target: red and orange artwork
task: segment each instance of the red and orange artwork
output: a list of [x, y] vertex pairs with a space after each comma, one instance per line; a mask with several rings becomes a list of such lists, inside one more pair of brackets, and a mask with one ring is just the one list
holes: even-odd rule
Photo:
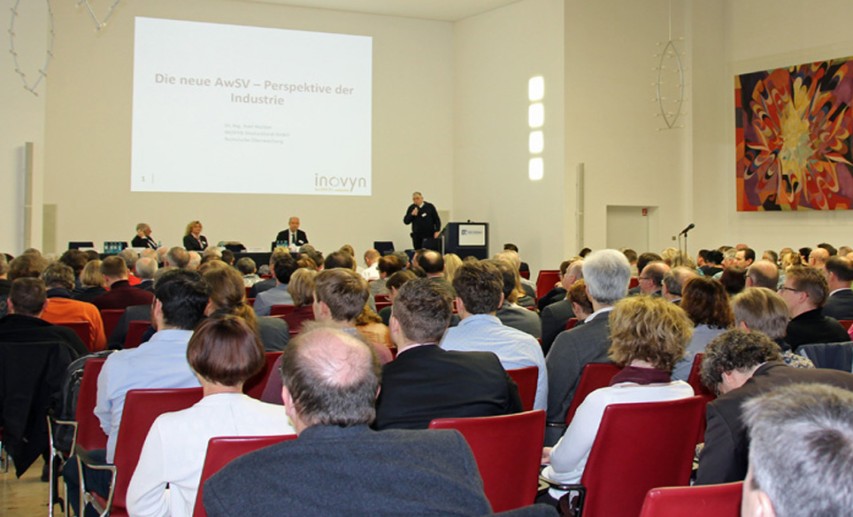
[[849, 57], [739, 75], [736, 79], [737, 210], [742, 211], [818, 210], [845, 210], [853, 207], [853, 153], [851, 149], [853, 85], [853, 58]]

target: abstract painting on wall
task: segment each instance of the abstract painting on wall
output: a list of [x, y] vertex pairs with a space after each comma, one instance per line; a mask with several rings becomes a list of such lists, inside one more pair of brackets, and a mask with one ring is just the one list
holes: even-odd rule
[[736, 76], [737, 211], [846, 210], [853, 208], [853, 156], [851, 136], [853, 132], [853, 56], [826, 61], [798, 65]]

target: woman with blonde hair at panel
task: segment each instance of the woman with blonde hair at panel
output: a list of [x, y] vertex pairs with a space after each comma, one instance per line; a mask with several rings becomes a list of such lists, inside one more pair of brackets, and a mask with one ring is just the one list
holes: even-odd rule
[[195, 220], [188, 223], [183, 239], [183, 247], [188, 251], [202, 251], [206, 249], [208, 245], [208, 242], [205, 236], [201, 234], [203, 227], [200, 221]]
[[[683, 310], [660, 297], [638, 296], [624, 299], [617, 303], [609, 317], [611, 344], [609, 358], [624, 368], [612, 380], [609, 386], [594, 391], [582, 402], [563, 436], [553, 448], [543, 448], [542, 463], [547, 465], [541, 474], [544, 478], [562, 484], [578, 484], [582, 476], [605, 409], [609, 404], [619, 404], [668, 401], [692, 397], [694, 393], [692, 387], [683, 381], [672, 381], [670, 376], [675, 363], [683, 357], [692, 333], [693, 325]], [[548, 492], [554, 504], [566, 492], [551, 488]]]

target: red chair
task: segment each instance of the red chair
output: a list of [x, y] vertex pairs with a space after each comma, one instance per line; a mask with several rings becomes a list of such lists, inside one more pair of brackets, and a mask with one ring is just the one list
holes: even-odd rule
[[72, 321], [70, 322], [59, 322], [54, 324], [72, 329], [78, 336], [90, 352], [96, 352], [95, 347], [91, 335], [91, 324], [87, 321]]
[[245, 287], [245, 296], [247, 299], [247, 300], [249, 299], [252, 288], [253, 287]]
[[107, 337], [111, 336], [114, 329], [125, 312], [125, 309], [104, 309], [100, 311], [104, 327], [104, 332]]
[[537, 478], [540, 466], [544, 436], [545, 413], [541, 409], [517, 414], [487, 417], [435, 419], [430, 424], [429, 429], [456, 429], [462, 433], [473, 452], [484, 484], [484, 490], [494, 512], [505, 511], [533, 504], [538, 488]]
[[314, 321], [314, 316], [313, 311], [311, 306], [303, 306], [298, 308], [294, 311], [284, 316], [285, 320], [288, 324], [291, 336], [296, 335], [301, 330], [302, 324], [306, 321]]
[[270, 436], [217, 437], [210, 439], [201, 475], [193, 513], [193, 517], [207, 517], [203, 505], [203, 488], [205, 481], [215, 474], [234, 459], [259, 449], [297, 438], [295, 434], [290, 435]]
[[668, 487], [651, 489], [646, 495], [639, 517], [682, 517], [686, 515], [693, 517], [736, 517], [740, 515], [740, 509], [743, 481], [725, 484], [683, 487]]
[[389, 307], [393, 304], [389, 301], [378, 301], [378, 299], [375, 303], [376, 308], [376, 312], [378, 312], [383, 309], [387, 307]]
[[513, 380], [517, 384], [520, 397], [522, 402], [523, 411], [529, 411], [533, 410], [537, 388], [538, 376], [539, 368], [534, 366], [520, 368], [507, 370], [507, 373]]
[[632, 289], [639, 286], [639, 278], [637, 277], [632, 276], [629, 281], [629, 289]]
[[[577, 512], [595, 516], [620, 517], [635, 517], [639, 514], [646, 493], [653, 488], [663, 486], [688, 486], [691, 472], [697, 435], [704, 403], [701, 397], [662, 402], [613, 404], [605, 408], [598, 432], [592, 446], [580, 484], [576, 485], [554, 485], [560, 489], [578, 491]], [[562, 506], [571, 494], [567, 494], [561, 501]]]
[[265, 358], [266, 360], [264, 368], [256, 375], [244, 383], [243, 392], [250, 397], [260, 400], [269, 377], [273, 373], [273, 366], [277, 359], [282, 355], [282, 351], [275, 351], [271, 352], [265, 352]]
[[113, 465], [107, 465], [89, 461], [88, 451], [77, 445], [78, 472], [82, 481], [84, 464], [95, 470], [105, 470], [112, 473], [109, 495], [106, 500], [96, 494], [85, 493], [81, 501], [81, 512], [77, 515], [83, 515], [82, 508], [86, 502], [92, 503], [101, 514], [108, 508], [111, 517], [123, 517], [128, 515], [126, 505], [126, 492], [131, 479], [137, 465], [144, 441], [153, 422], [160, 414], [188, 408], [202, 399], [202, 388], [187, 388], [183, 389], [163, 389], [131, 390], [127, 393], [117, 439]]
[[255, 298], [247, 297], [246, 300], [246, 302], [248, 305], [253, 307], [253, 306], [255, 302]]
[[151, 325], [150, 322], [142, 320], [129, 321], [128, 329], [123, 346], [124, 349], [137, 348], [142, 342], [143, 337], [145, 333]]
[[620, 372], [621, 368], [612, 363], [588, 363], [583, 369], [571, 403], [566, 416], [566, 427], [570, 424], [578, 408], [588, 395], [597, 389], [608, 386], [613, 376]]
[[551, 290], [560, 279], [560, 270], [540, 270], [537, 277], [536, 286], [536, 296], [537, 300], [541, 298]]
[[710, 401], [715, 399], [716, 395], [707, 388], [701, 381], [701, 365], [704, 355], [703, 353], [697, 353], [694, 358], [687, 381], [693, 388], [696, 395], [707, 397]]
[[847, 330], [849, 331], [850, 327], [853, 326], [853, 320], [838, 320], [841, 325]]
[[565, 325], [564, 330], [570, 330], [577, 326], [578, 320], [579, 322], [578, 318], [572, 317], [567, 320]]
[[280, 304], [276, 305], [272, 305], [270, 308], [270, 316], [281, 315], [285, 315], [290, 313], [295, 310], [295, 306], [291, 304]]
[[387, 294], [378, 294], [374, 295], [374, 300], [376, 303], [383, 302], [390, 302], [390, 296]]

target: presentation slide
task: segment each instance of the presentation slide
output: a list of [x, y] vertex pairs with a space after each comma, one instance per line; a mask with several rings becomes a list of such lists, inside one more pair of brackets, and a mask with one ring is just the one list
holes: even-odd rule
[[368, 196], [371, 190], [372, 37], [157, 19], [138, 17], [135, 22], [131, 175], [131, 192], [178, 192], [341, 195]]

